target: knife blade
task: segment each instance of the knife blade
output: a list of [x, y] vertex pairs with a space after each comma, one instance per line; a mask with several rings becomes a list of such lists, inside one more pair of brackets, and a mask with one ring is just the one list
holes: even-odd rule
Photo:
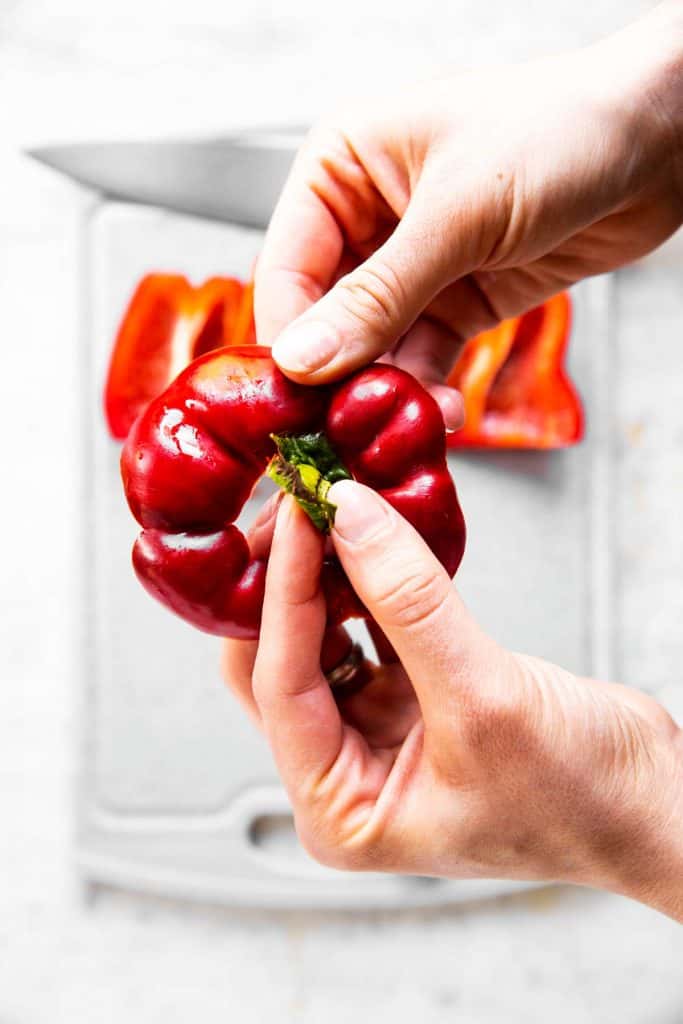
[[272, 131], [242, 132], [219, 138], [188, 140], [140, 142], [134, 141], [79, 143], [40, 147], [28, 151], [28, 155], [78, 182], [110, 197], [130, 202], [150, 204], [197, 216], [260, 228], [266, 227], [304, 133], [302, 128], [286, 128]]

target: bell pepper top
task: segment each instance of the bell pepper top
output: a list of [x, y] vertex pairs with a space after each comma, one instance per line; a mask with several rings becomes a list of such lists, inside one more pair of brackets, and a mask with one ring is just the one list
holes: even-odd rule
[[317, 528], [324, 533], [329, 533], [334, 523], [335, 505], [326, 498], [332, 484], [343, 479], [351, 479], [351, 475], [333, 450], [324, 433], [320, 432], [298, 436], [270, 435], [278, 450], [267, 467], [267, 475], [286, 492], [292, 494]]

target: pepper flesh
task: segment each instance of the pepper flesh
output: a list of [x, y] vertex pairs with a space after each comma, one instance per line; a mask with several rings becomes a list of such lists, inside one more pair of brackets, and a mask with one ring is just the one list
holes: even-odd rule
[[479, 335], [467, 343], [449, 378], [449, 384], [462, 392], [465, 409], [465, 426], [448, 437], [450, 447], [546, 449], [564, 447], [578, 442], [583, 437], [583, 415], [580, 399], [564, 367], [571, 320], [570, 298], [566, 293], [560, 293], [542, 305], [521, 316], [504, 321], [495, 328]]
[[[451, 576], [455, 573], [464, 552], [465, 524], [445, 458], [445, 428], [437, 405], [412, 376], [397, 368], [378, 364], [360, 371], [333, 388], [309, 388], [290, 381], [279, 371], [266, 347], [246, 346], [213, 351], [195, 361], [150, 405], [131, 429], [122, 454], [122, 476], [130, 508], [143, 529], [134, 547], [133, 562], [138, 577], [151, 594], [197, 628], [217, 635], [250, 638], [257, 637], [264, 592], [266, 561], [254, 557], [234, 521], [276, 450], [271, 434], [296, 436], [321, 431], [354, 478], [376, 489], [419, 531]], [[350, 617], [367, 615], [335, 556], [328, 555], [324, 562], [321, 581], [327, 602], [328, 626], [334, 627]]]
[[228, 344], [244, 344], [255, 342], [253, 314], [253, 287], [233, 278], [214, 277], [195, 288], [183, 275], [149, 274], [140, 281], [131, 299], [118, 331], [110, 362], [105, 390], [105, 412], [110, 432], [114, 438], [123, 440], [138, 415], [195, 357]]

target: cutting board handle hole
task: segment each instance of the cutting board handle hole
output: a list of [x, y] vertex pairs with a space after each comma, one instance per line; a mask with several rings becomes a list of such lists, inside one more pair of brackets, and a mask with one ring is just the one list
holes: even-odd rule
[[293, 817], [290, 813], [277, 813], [275, 814], [260, 814], [251, 821], [248, 828], [249, 841], [261, 851], [279, 856], [285, 855], [301, 858], [305, 856], [298, 842]]

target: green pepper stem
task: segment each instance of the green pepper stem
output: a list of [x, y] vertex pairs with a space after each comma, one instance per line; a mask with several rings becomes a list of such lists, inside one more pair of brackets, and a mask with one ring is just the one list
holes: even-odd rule
[[286, 492], [292, 494], [317, 528], [324, 533], [329, 533], [333, 525], [336, 506], [327, 500], [327, 495], [332, 484], [343, 479], [351, 479], [351, 475], [332, 448], [323, 432], [294, 436], [270, 434], [277, 450], [266, 469], [267, 475]]

